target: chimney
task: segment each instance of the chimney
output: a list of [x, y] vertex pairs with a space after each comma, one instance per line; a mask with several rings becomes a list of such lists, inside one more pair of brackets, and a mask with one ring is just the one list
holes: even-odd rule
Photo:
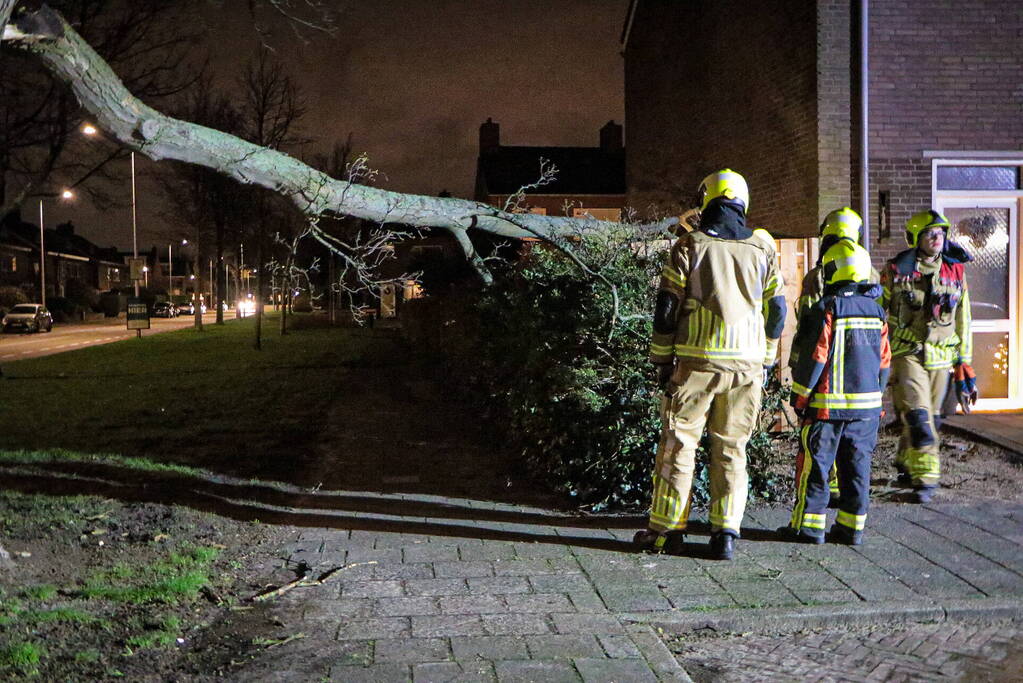
[[500, 139], [499, 124], [494, 122], [489, 118], [480, 126], [479, 133], [479, 141], [480, 155], [495, 151], [500, 147]]
[[600, 147], [602, 151], [609, 153], [621, 152], [623, 149], [623, 131], [622, 126], [611, 120], [600, 129]]

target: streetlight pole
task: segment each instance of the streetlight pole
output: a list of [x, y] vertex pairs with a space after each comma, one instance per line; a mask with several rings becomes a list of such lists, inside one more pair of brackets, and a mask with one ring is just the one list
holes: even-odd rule
[[39, 205], [40, 248], [40, 302], [45, 308], [45, 254], [44, 229], [43, 204], [43, 199], [40, 197]]
[[172, 244], [168, 242], [168, 296], [169, 298], [173, 296], [172, 262]]
[[[137, 234], [136, 186], [135, 159], [135, 155], [133, 151], [130, 153], [131, 171], [131, 198], [132, 220], [133, 250], [133, 258], [137, 261], [138, 257]], [[139, 283], [137, 279], [134, 282], [134, 293], [137, 301], [140, 296]], [[142, 334], [142, 329], [136, 329], [137, 338], [141, 338]], [[148, 291], [148, 271], [146, 274], [146, 286]]]

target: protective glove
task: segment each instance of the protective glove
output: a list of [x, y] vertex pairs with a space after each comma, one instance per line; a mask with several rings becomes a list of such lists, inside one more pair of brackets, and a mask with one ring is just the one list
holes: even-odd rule
[[955, 365], [954, 374], [955, 390], [957, 399], [959, 404], [962, 408], [964, 414], [971, 414], [972, 406], [978, 401], [978, 392], [975, 372], [969, 364], [965, 363], [959, 363]]
[[674, 371], [674, 363], [660, 363], [655, 366], [657, 370], [657, 383], [659, 388], [663, 391], [667, 391]]

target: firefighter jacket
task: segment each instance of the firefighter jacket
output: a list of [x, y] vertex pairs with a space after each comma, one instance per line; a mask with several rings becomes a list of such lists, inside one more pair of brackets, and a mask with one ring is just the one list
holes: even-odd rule
[[898, 357], [911, 354], [921, 354], [925, 370], [936, 370], [949, 368], [958, 363], [972, 363], [972, 343], [970, 301], [963, 266], [973, 258], [959, 245], [948, 241], [939, 258], [932, 261], [918, 258], [917, 249], [905, 250], [889, 261], [882, 272], [883, 299], [882, 303], [888, 312], [892, 337], [891, 341], [893, 356]]
[[876, 284], [847, 284], [828, 291], [806, 314], [800, 324], [804, 331], [804, 339], [811, 339], [812, 347], [802, 349], [798, 363], [793, 369], [791, 404], [804, 416], [822, 420], [850, 420], [879, 417], [882, 405], [882, 393], [887, 383], [891, 362], [891, 353], [885, 312], [876, 300], [882, 289]]
[[[799, 358], [799, 352], [810, 344], [814, 343], [814, 339], [806, 340], [802, 338], [800, 323], [811, 308], [822, 298], [825, 287], [824, 269], [819, 258], [817, 264], [804, 276], [796, 306], [796, 329], [790, 351], [789, 368], [795, 368]], [[877, 270], [872, 268], [868, 283], [880, 283], [880, 275]], [[826, 252], [830, 244], [823, 242], [819, 251], [821, 256]]]
[[746, 228], [743, 212], [728, 202], [713, 200], [702, 213], [700, 229], [681, 236], [674, 245], [663, 269], [658, 292], [650, 359], [655, 365], [676, 362], [696, 369], [723, 371], [746, 371], [773, 364], [785, 318], [785, 302], [772, 241]]

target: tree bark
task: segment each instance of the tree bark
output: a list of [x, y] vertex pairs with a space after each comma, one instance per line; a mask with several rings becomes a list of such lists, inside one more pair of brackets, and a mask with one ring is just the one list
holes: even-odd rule
[[[464, 234], [473, 228], [510, 238], [538, 237], [551, 240], [584, 232], [596, 232], [616, 228], [616, 223], [595, 220], [506, 212], [481, 202], [397, 193], [333, 178], [277, 150], [260, 147], [225, 133], [163, 115], [131, 95], [111, 68], [57, 13], [45, 6], [38, 11], [19, 16], [13, 25], [4, 26], [3, 39], [34, 51], [54, 75], [69, 85], [83, 107], [94, 117], [96, 124], [126, 147], [156, 160], [170, 159], [205, 166], [244, 183], [262, 186], [288, 198], [307, 216], [353, 216], [376, 222], [443, 228], [451, 231], [464, 249], [467, 257], [480, 265]], [[678, 221], [673, 218], [634, 227], [639, 233], [660, 234]], [[6, 18], [17, 0], [0, 0], [0, 18]]]

